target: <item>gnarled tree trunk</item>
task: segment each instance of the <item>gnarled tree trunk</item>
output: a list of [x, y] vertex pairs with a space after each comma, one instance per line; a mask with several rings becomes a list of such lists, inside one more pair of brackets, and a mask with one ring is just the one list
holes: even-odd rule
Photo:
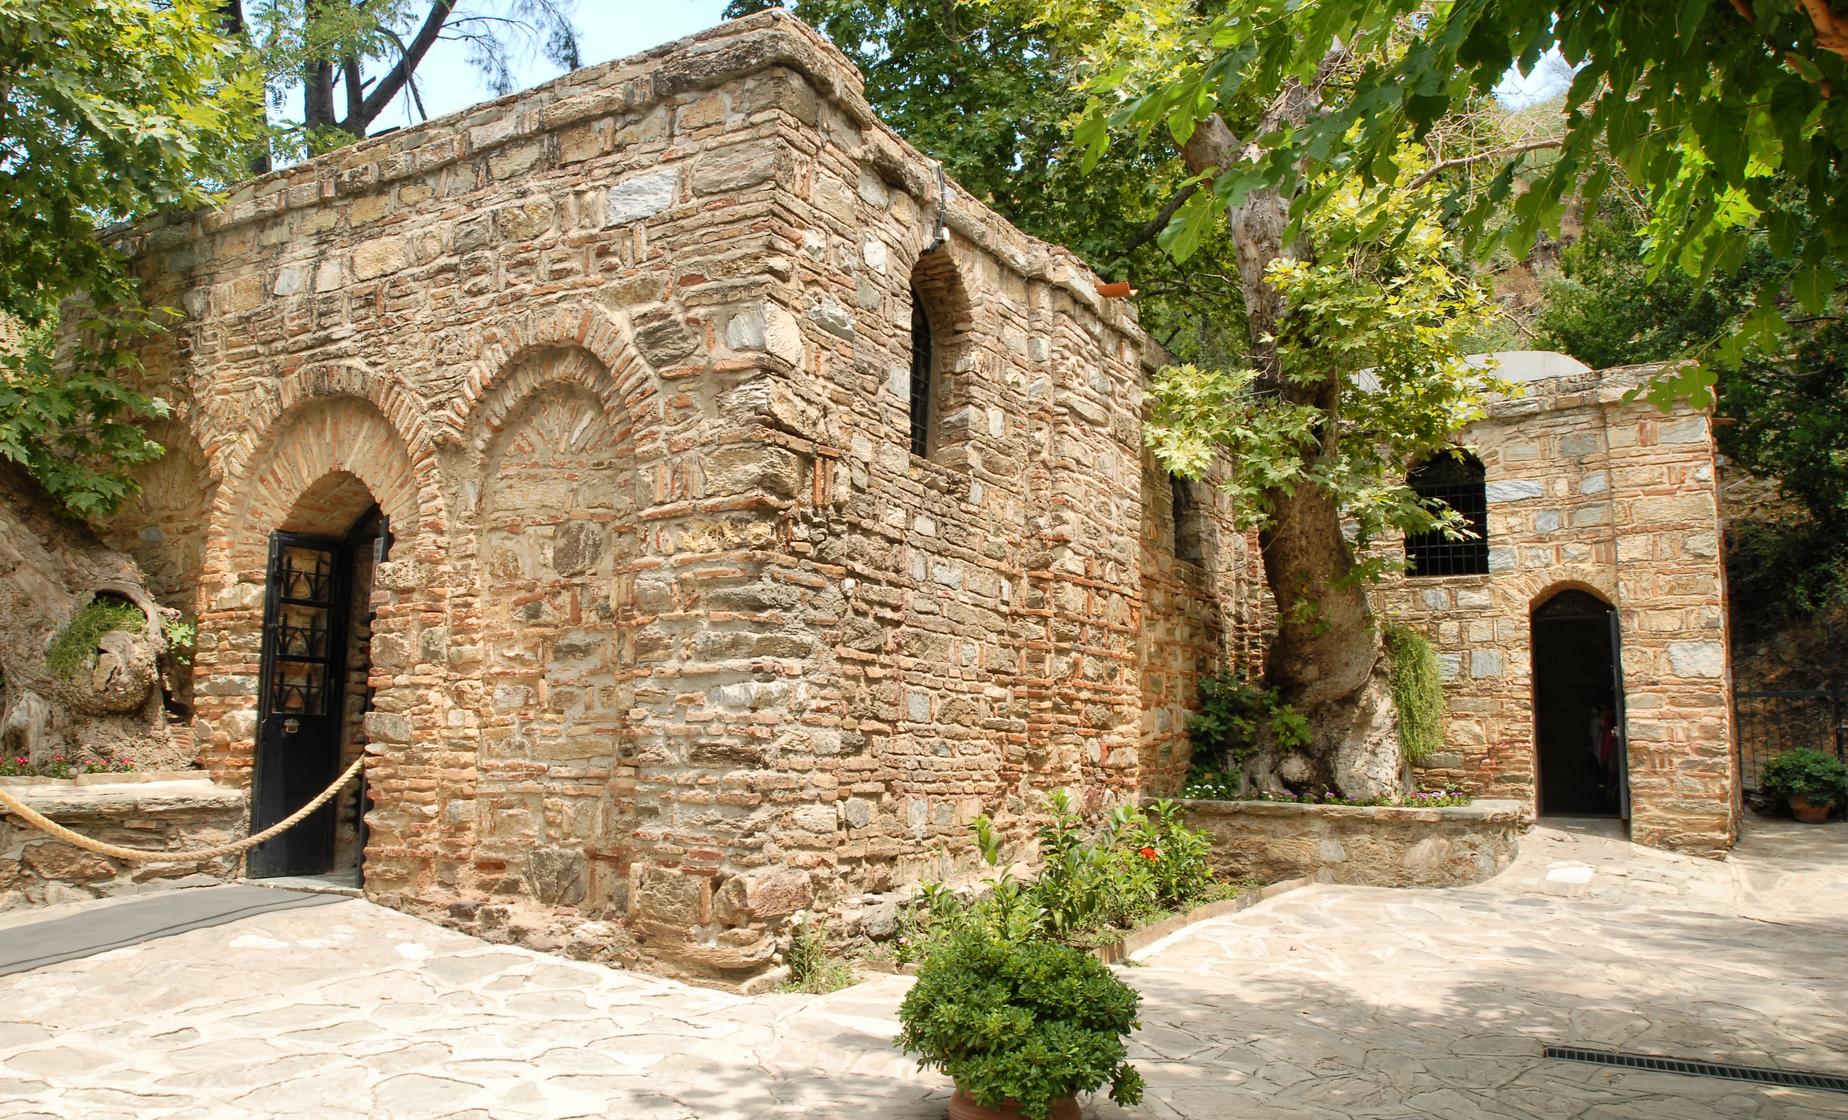
[[[1308, 720], [1312, 734], [1308, 746], [1290, 751], [1268, 741], [1247, 764], [1246, 777], [1267, 792], [1331, 789], [1361, 798], [1399, 794], [1406, 784], [1382, 643], [1333, 497], [1314, 485], [1267, 493], [1273, 518], [1260, 537], [1266, 579], [1279, 611], [1277, 631], [1267, 650], [1265, 679]], [[1266, 280], [1266, 269], [1286, 253], [1306, 259], [1313, 246], [1285, 246], [1289, 201], [1275, 189], [1257, 190], [1228, 211], [1249, 323], [1253, 359], [1261, 388], [1290, 402], [1315, 406], [1328, 420], [1318, 443], [1304, 450], [1305, 463], [1333, 454], [1340, 437], [1337, 424], [1340, 384], [1333, 381], [1299, 383], [1288, 380], [1274, 339], [1284, 312], [1281, 296]], [[1190, 170], [1200, 174], [1258, 157], [1256, 145], [1245, 145], [1217, 115], [1204, 123], [1182, 149]], [[1314, 88], [1292, 83], [1272, 107], [1258, 134], [1305, 120], [1320, 102]]]
[[[0, 756], [26, 757], [41, 767], [59, 754], [75, 762], [87, 758], [132, 759], [139, 770], [180, 769], [192, 764], [186, 744], [169, 726], [160, 685], [160, 660], [166, 653], [162, 614], [134, 560], [98, 541], [85, 525], [65, 515], [23, 471], [0, 462], [0, 709]], [[85, 663], [66, 677], [47, 665], [48, 647], [67, 622], [99, 595], [120, 597], [141, 609], [149, 621], [136, 634], [113, 630], [100, 636]]]

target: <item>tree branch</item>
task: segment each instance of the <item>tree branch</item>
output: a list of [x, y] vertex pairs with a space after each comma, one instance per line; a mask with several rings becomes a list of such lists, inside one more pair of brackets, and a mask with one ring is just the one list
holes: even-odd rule
[[1153, 240], [1164, 230], [1181, 207], [1202, 185], [1196, 181], [1176, 192], [1153, 218], [1120, 248], [1124, 254], [1130, 253]]
[[1563, 142], [1558, 139], [1546, 139], [1449, 159], [1438, 162], [1410, 181], [1403, 189], [1408, 191], [1420, 188], [1447, 171], [1481, 162], [1510, 157], [1538, 150], [1559, 148]]
[[1815, 30], [1817, 46], [1848, 60], [1848, 32], [1839, 21], [1827, 0], [1798, 0], [1799, 6], [1809, 17]]
[[456, 0], [431, 0], [431, 6], [423, 23], [398, 62], [380, 80], [378, 84], [364, 100], [362, 108], [363, 119], [358, 123], [362, 129], [382, 113], [403, 88], [425, 55], [438, 39], [448, 18], [454, 9]]

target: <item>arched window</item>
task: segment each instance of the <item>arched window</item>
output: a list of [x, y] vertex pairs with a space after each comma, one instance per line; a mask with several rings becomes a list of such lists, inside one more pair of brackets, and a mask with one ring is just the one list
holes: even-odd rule
[[910, 382], [909, 387], [909, 434], [911, 452], [920, 457], [929, 457], [932, 449], [932, 411], [936, 396], [936, 369], [932, 326], [923, 298], [914, 287], [912, 291]]
[[1176, 475], [1169, 474], [1171, 493], [1171, 514], [1174, 537], [1174, 554], [1179, 559], [1197, 564], [1203, 563], [1202, 517], [1191, 482]]
[[1418, 578], [1488, 573], [1487, 510], [1484, 469], [1480, 461], [1466, 451], [1458, 450], [1436, 454], [1411, 472], [1407, 483], [1427, 506], [1435, 509], [1440, 502], [1460, 514], [1471, 532], [1465, 539], [1455, 539], [1437, 530], [1406, 536], [1407, 576]]

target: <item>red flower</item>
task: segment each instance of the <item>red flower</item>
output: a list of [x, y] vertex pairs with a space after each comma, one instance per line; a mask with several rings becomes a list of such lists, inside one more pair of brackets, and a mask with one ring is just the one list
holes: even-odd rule
[[1160, 858], [1157, 850], [1152, 847], [1144, 847], [1139, 850], [1139, 855], [1152, 862], [1156, 861]]

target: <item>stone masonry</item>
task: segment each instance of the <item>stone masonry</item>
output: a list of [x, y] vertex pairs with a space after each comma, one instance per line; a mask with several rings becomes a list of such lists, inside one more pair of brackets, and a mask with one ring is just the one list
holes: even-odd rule
[[[1006, 226], [873, 117], [852, 67], [807, 27], [774, 10], [448, 118], [353, 146], [237, 187], [219, 209], [130, 234], [151, 302], [183, 309], [184, 320], [143, 354], [153, 385], [177, 403], [142, 504], [113, 526], [112, 540], [142, 557], [163, 596], [198, 618], [193, 731], [200, 761], [223, 784], [247, 788], [253, 759], [269, 533], [381, 507], [393, 542], [373, 581], [363, 746], [371, 755], [364, 876], [370, 898], [497, 937], [547, 945], [562, 925], [608, 933], [608, 953], [684, 974], [734, 982], [770, 967], [794, 910], [832, 910], [970, 866], [969, 820], [990, 813], [1014, 844], [1029, 838], [1043, 793], [1073, 786], [1095, 805], [1176, 789], [1186, 766], [1185, 717], [1200, 672], [1256, 646], [1259, 612], [1252, 553], [1209, 485], [1176, 495], [1141, 447], [1145, 342], [1129, 305], [1104, 300], [1079, 260]], [[935, 369], [928, 457], [907, 443], [913, 292], [929, 316]]]
[[1446, 749], [1425, 767], [1424, 777], [1460, 782], [1480, 795], [1535, 803], [1538, 790], [1530, 613], [1562, 589], [1580, 589], [1616, 608], [1632, 800], [1631, 837], [1639, 843], [1708, 855], [1724, 854], [1737, 836], [1739, 806], [1732, 737], [1727, 622], [1710, 417], [1685, 405], [1667, 413], [1624, 396], [1656, 371], [1654, 367], [1559, 373], [1526, 381], [1525, 394], [1493, 403], [1486, 418], [1459, 435], [1486, 468], [1488, 574], [1395, 580], [1382, 593], [1387, 609], [1425, 633], [1437, 647], [1450, 714]]

